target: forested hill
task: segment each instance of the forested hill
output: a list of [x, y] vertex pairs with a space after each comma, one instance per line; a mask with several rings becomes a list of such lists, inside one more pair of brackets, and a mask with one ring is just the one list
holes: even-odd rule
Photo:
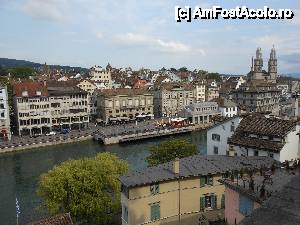
[[[28, 67], [33, 69], [37, 69], [42, 67], [45, 65], [43, 64], [37, 63], [24, 60], [11, 59], [5, 58], [0, 58], [0, 67], [7, 69], [10, 68], [24, 67]], [[72, 70], [79, 71], [83, 71], [87, 70], [86, 68], [78, 67], [67, 66], [55, 65], [50, 65], [48, 66], [52, 69], [61, 69], [69, 71]]]

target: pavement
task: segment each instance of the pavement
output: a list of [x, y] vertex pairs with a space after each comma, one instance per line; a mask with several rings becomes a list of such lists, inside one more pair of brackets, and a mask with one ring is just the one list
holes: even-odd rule
[[98, 126], [92, 123], [89, 124], [88, 128], [80, 130], [71, 130], [71, 132], [67, 134], [58, 134], [50, 136], [45, 135], [36, 137], [24, 136], [12, 136], [12, 139], [9, 141], [4, 141], [0, 142], [0, 149], [15, 147], [21, 146], [36, 145], [34, 144], [53, 142], [61, 140], [74, 139], [78, 139], [79, 137], [83, 137], [92, 136], [96, 133], [103, 135], [106, 137], [128, 134], [137, 133], [143, 133], [148, 131], [159, 130], [156, 127], [157, 121], [161, 121], [161, 119], [155, 119], [153, 120], [147, 120], [142, 122], [134, 123], [107, 126], [103, 127], [98, 125]]

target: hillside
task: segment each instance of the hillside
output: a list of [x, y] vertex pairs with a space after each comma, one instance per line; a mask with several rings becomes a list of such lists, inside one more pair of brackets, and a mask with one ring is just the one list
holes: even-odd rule
[[[11, 59], [5, 58], [0, 58], [0, 67], [7, 69], [9, 68], [24, 67], [29, 67], [35, 69], [43, 68], [44, 64], [37, 63], [24, 60]], [[80, 71], [84, 72], [88, 70], [86, 68], [78, 67], [67, 66], [55, 65], [50, 65], [48, 66], [52, 69], [62, 69], [68, 71]]]

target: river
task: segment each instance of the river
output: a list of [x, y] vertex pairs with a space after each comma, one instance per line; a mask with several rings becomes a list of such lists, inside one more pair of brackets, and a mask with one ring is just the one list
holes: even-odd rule
[[69, 159], [76, 159], [84, 157], [94, 156], [98, 153], [106, 151], [114, 153], [119, 157], [129, 162], [130, 170], [138, 170], [147, 166], [145, 158], [148, 154], [149, 146], [156, 144], [164, 140], [172, 138], [183, 138], [188, 139], [198, 146], [200, 154], [206, 154], [206, 132], [197, 131], [190, 134], [185, 134], [178, 136], [160, 138], [124, 144], [105, 146], [93, 141], [88, 141], [77, 143], [62, 145], [46, 147], [42, 149], [35, 149], [27, 151], [0, 155], [0, 225], [16, 225], [16, 196], [18, 199], [21, 213], [19, 220], [20, 225], [35, 221], [43, 217], [45, 214], [36, 208], [40, 205], [40, 200], [36, 194], [37, 183], [40, 175], [46, 172], [55, 165]]

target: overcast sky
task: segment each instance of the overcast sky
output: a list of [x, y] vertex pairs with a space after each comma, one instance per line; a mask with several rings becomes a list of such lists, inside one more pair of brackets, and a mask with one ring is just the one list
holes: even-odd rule
[[[233, 0], [213, 1], [171, 0], [0, 0], [0, 57], [23, 59], [43, 63], [89, 67], [96, 64], [104, 66], [109, 62], [116, 67], [125, 67], [158, 69], [164, 66], [168, 68], [173, 67], [178, 68], [184, 66], [192, 69], [196, 68], [223, 73], [246, 74], [249, 70], [251, 65], [251, 58], [257, 47], [262, 47], [265, 69], [271, 48], [274, 43], [279, 60], [279, 73], [300, 72], [300, 0], [271, 0], [267, 1], [259, 0], [243, 1]], [[259, 20], [216, 20], [212, 21], [200, 20], [189, 23], [176, 23], [174, 19], [174, 5], [184, 6], [184, 5], [208, 7], [218, 5], [224, 8], [233, 8], [244, 5], [255, 8], [261, 8], [265, 5], [276, 9], [283, 8], [291, 8], [295, 13], [294, 20]]]

